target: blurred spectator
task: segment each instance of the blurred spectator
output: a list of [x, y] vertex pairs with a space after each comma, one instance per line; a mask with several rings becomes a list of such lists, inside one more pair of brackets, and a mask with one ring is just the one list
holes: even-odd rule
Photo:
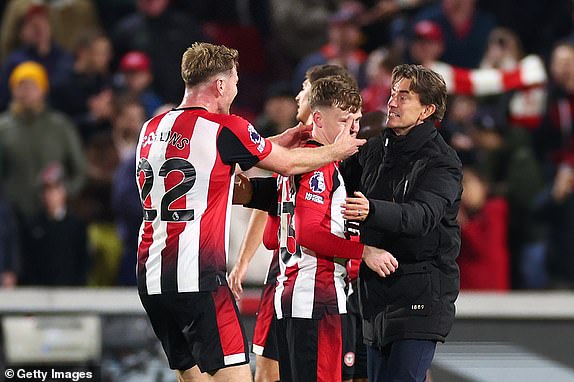
[[41, 0], [8, 0], [4, 12], [0, 29], [0, 60], [6, 57], [8, 53], [17, 48], [19, 44], [19, 29], [18, 25], [22, 17], [31, 5], [37, 4], [44, 5], [48, 10], [55, 40], [67, 51], [72, 51], [75, 42], [76, 36], [86, 29], [93, 29], [99, 27], [99, 22], [98, 13], [92, 0], [69, 0], [63, 1]]
[[358, 23], [360, 11], [354, 7], [347, 8], [343, 7], [329, 18], [328, 31], [328, 42], [318, 50], [304, 57], [299, 63], [296, 68], [292, 79], [293, 89], [298, 90], [305, 77], [305, 73], [310, 67], [323, 64], [335, 64], [346, 68], [357, 81], [360, 87], [364, 86], [365, 78], [365, 69], [364, 65], [367, 58], [367, 53], [360, 48], [362, 37], [360, 27]]
[[132, 51], [127, 53], [121, 58], [119, 66], [120, 74], [120, 93], [124, 93], [128, 96], [137, 98], [141, 102], [145, 109], [146, 114], [146, 118], [152, 117], [155, 110], [164, 103], [151, 87], [153, 80], [153, 74], [151, 71], [151, 62], [148, 55], [143, 52], [137, 51]]
[[527, 54], [536, 54], [542, 57], [548, 57], [552, 46], [554, 42], [565, 37], [572, 29], [572, 19], [573, 5], [571, 0], [553, 0], [551, 6], [539, 0], [480, 0], [480, 7], [486, 11], [493, 13], [500, 25], [509, 28], [517, 34], [524, 45], [524, 49]]
[[447, 117], [441, 125], [439, 132], [449, 144], [452, 147], [456, 150], [459, 157], [464, 165], [476, 162], [476, 156], [475, 143], [472, 137], [478, 106], [476, 97], [465, 95], [455, 95], [450, 97]]
[[45, 69], [36, 62], [29, 61], [20, 64], [13, 70], [8, 81], [13, 98], [9, 111], [0, 115], [0, 151], [2, 155], [2, 182], [7, 199], [14, 204], [17, 212], [25, 219], [33, 218], [40, 211], [41, 204], [37, 194], [31, 187], [37, 180], [45, 164], [56, 162], [63, 166], [68, 190], [72, 196], [77, 194], [81, 187], [85, 178], [85, 160], [80, 141], [75, 128], [63, 114], [46, 106], [46, 97], [49, 87], [48, 75]]
[[408, 53], [413, 62], [426, 66], [430, 66], [441, 58], [445, 48], [444, 43], [444, 38], [442, 29], [438, 23], [428, 20], [422, 20], [415, 23]]
[[89, 107], [90, 99], [111, 86], [110, 64], [112, 57], [111, 41], [102, 30], [85, 29], [78, 37], [73, 51], [74, 55], [74, 66], [70, 77], [60, 86], [52, 90], [53, 106], [69, 115], [80, 130], [84, 141], [88, 140], [89, 133], [86, 126], [93, 117]]
[[[68, 77], [72, 71], [73, 60], [70, 54], [60, 47], [53, 38], [51, 26], [47, 6], [37, 4], [33, 4], [28, 7], [19, 24], [20, 28], [19, 31], [20, 43], [18, 47], [7, 56], [2, 65], [0, 78], [9, 78], [10, 74], [15, 67], [19, 64], [26, 61], [35, 61], [43, 65], [47, 72], [51, 87], [59, 87]], [[0, 110], [4, 110], [8, 105], [10, 98], [10, 94], [6, 80], [0, 83]]]
[[271, 85], [267, 92], [263, 113], [258, 116], [255, 121], [255, 125], [262, 136], [269, 137], [280, 133], [291, 127], [296, 125], [297, 104], [289, 83], [285, 82], [280, 82]]
[[[501, 88], [499, 96], [489, 100], [490, 103], [496, 103], [498, 107], [503, 109], [508, 116], [508, 123], [517, 126], [523, 127], [532, 130], [537, 129], [540, 125], [545, 106], [546, 98], [545, 83], [541, 83], [515, 89]], [[511, 73], [520, 68], [521, 63], [524, 58], [521, 41], [515, 33], [505, 28], [494, 28], [488, 37], [487, 49], [481, 63], [480, 67], [484, 69], [496, 69], [506, 73]], [[520, 73], [521, 77], [520, 81], [525, 82], [534, 75], [538, 75], [535, 67], [522, 67]], [[530, 55], [529, 60], [540, 59], [538, 56]]]
[[69, 212], [67, 199], [68, 195], [62, 166], [57, 163], [51, 163], [41, 171], [35, 191], [39, 189], [42, 201], [42, 209], [34, 218], [28, 228], [23, 233], [23, 266], [22, 285], [59, 286], [85, 286], [88, 266], [88, 256], [85, 224]]
[[546, 110], [541, 127], [536, 137], [536, 147], [546, 167], [548, 173], [553, 174], [560, 159], [568, 149], [574, 145], [574, 44], [567, 41], [561, 41], [554, 46], [549, 64], [550, 80], [548, 86], [548, 96]]
[[487, 37], [490, 32], [496, 25], [496, 21], [492, 15], [477, 8], [477, 0], [442, 0], [439, 4], [433, 5], [420, 11], [416, 16], [416, 20], [430, 20], [436, 22], [441, 28], [443, 33], [445, 49], [441, 59], [448, 64], [466, 68], [476, 68], [478, 67], [486, 49], [487, 41]]
[[151, 60], [154, 81], [153, 88], [165, 102], [178, 102], [183, 94], [183, 83], [178, 76], [173, 74], [180, 72], [179, 63], [184, 50], [196, 41], [206, 41], [199, 22], [184, 13], [176, 11], [170, 7], [170, 0], [136, 0], [137, 12], [120, 20], [114, 29], [113, 40], [116, 56], [120, 58], [130, 51], [141, 51], [147, 53]]
[[531, 211], [532, 202], [544, 185], [542, 170], [531, 146], [529, 133], [521, 128], [506, 126], [502, 117], [494, 111], [482, 110], [477, 113], [476, 126], [471, 136], [476, 146], [477, 168], [488, 178], [493, 196], [502, 196], [507, 200], [509, 208], [508, 229], [508, 245], [511, 255], [511, 280], [513, 289], [524, 287], [525, 282], [522, 270], [524, 260], [538, 255], [542, 251], [543, 233], [540, 222], [533, 218]]
[[366, 86], [362, 89], [361, 94], [363, 101], [363, 106], [362, 110], [364, 113], [378, 111], [387, 112], [387, 102], [390, 96], [391, 78], [392, 69], [400, 62], [394, 52], [381, 48], [370, 53], [366, 62], [366, 77], [367, 81]]
[[[574, 288], [574, 166], [574, 151], [570, 151], [570, 157], [564, 159], [560, 165], [552, 182], [538, 197], [535, 204], [536, 216], [548, 224], [547, 257], [546, 255], [550, 287]], [[537, 274], [540, 267], [528, 270], [540, 286], [546, 286], [546, 279], [540, 280], [541, 275]]]
[[508, 206], [505, 198], [489, 196], [489, 188], [488, 181], [481, 176], [477, 171], [469, 167], [465, 167], [463, 173], [463, 191], [458, 219], [461, 229], [461, 247], [460, 254], [457, 259], [460, 269], [460, 289], [483, 290], [508, 290], [510, 286], [509, 259], [509, 253], [507, 243]]
[[5, 288], [15, 287], [19, 280], [21, 255], [20, 257], [20, 243], [17, 222], [10, 204], [6, 199], [0, 188], [0, 287]]
[[137, 99], [127, 98], [116, 103], [113, 121], [113, 130], [114, 142], [120, 157], [120, 161], [113, 178], [111, 194], [112, 204], [117, 230], [122, 243], [122, 253], [119, 267], [117, 285], [136, 285], [135, 267], [138, 242], [138, 234], [142, 220], [143, 212], [139, 192], [134, 178], [136, 157], [136, 147], [140, 129], [145, 121], [145, 111], [143, 106]]
[[[327, 30], [330, 16], [337, 10], [338, 1], [324, 0], [293, 0], [289, 1], [279, 0], [270, 0], [270, 15], [273, 34], [273, 38], [277, 47], [274, 51], [278, 54], [283, 56], [289, 63], [290, 68], [295, 66], [304, 57], [315, 51], [325, 44], [327, 40]], [[297, 90], [300, 85], [301, 80], [297, 84]]]

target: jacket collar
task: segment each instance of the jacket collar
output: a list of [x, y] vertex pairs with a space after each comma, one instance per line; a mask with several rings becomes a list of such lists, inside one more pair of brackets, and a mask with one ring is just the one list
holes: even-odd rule
[[383, 137], [383, 144], [386, 153], [389, 149], [394, 153], [399, 153], [405, 155], [410, 155], [418, 151], [423, 147], [425, 143], [434, 138], [438, 134], [437, 130], [432, 121], [425, 121], [425, 122], [412, 128], [407, 135], [401, 136], [396, 135], [392, 129], [385, 129]]

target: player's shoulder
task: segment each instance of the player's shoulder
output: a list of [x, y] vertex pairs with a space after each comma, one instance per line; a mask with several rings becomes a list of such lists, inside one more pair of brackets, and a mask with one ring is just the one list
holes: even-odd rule
[[230, 129], [241, 129], [248, 128], [249, 126], [253, 127], [249, 121], [239, 115], [233, 114], [225, 115], [227, 114], [216, 114], [217, 121], [222, 125]]

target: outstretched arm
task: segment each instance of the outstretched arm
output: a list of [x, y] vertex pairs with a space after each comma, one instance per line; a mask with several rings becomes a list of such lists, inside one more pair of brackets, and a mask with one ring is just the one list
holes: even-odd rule
[[[314, 170], [329, 163], [342, 160], [356, 153], [359, 147], [364, 144], [366, 140], [356, 138], [356, 134], [351, 134], [351, 128], [353, 125], [353, 121], [350, 117], [345, 128], [340, 132], [334, 143], [320, 147], [297, 147], [292, 143], [298, 139], [285, 139], [285, 137], [276, 140], [269, 155], [259, 162], [256, 166], [265, 169], [287, 176], [292, 175], [300, 174]], [[284, 142], [287, 147], [296, 147], [294, 148], [287, 148], [280, 142]]]

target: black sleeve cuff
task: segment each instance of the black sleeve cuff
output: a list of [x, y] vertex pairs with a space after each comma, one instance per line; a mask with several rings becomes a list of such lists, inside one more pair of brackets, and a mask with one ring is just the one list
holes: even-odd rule
[[278, 201], [277, 186], [277, 179], [273, 177], [254, 177], [250, 179], [253, 191], [251, 201], [243, 205], [245, 207], [257, 209], [268, 212], [270, 215], [277, 216], [277, 205]]

